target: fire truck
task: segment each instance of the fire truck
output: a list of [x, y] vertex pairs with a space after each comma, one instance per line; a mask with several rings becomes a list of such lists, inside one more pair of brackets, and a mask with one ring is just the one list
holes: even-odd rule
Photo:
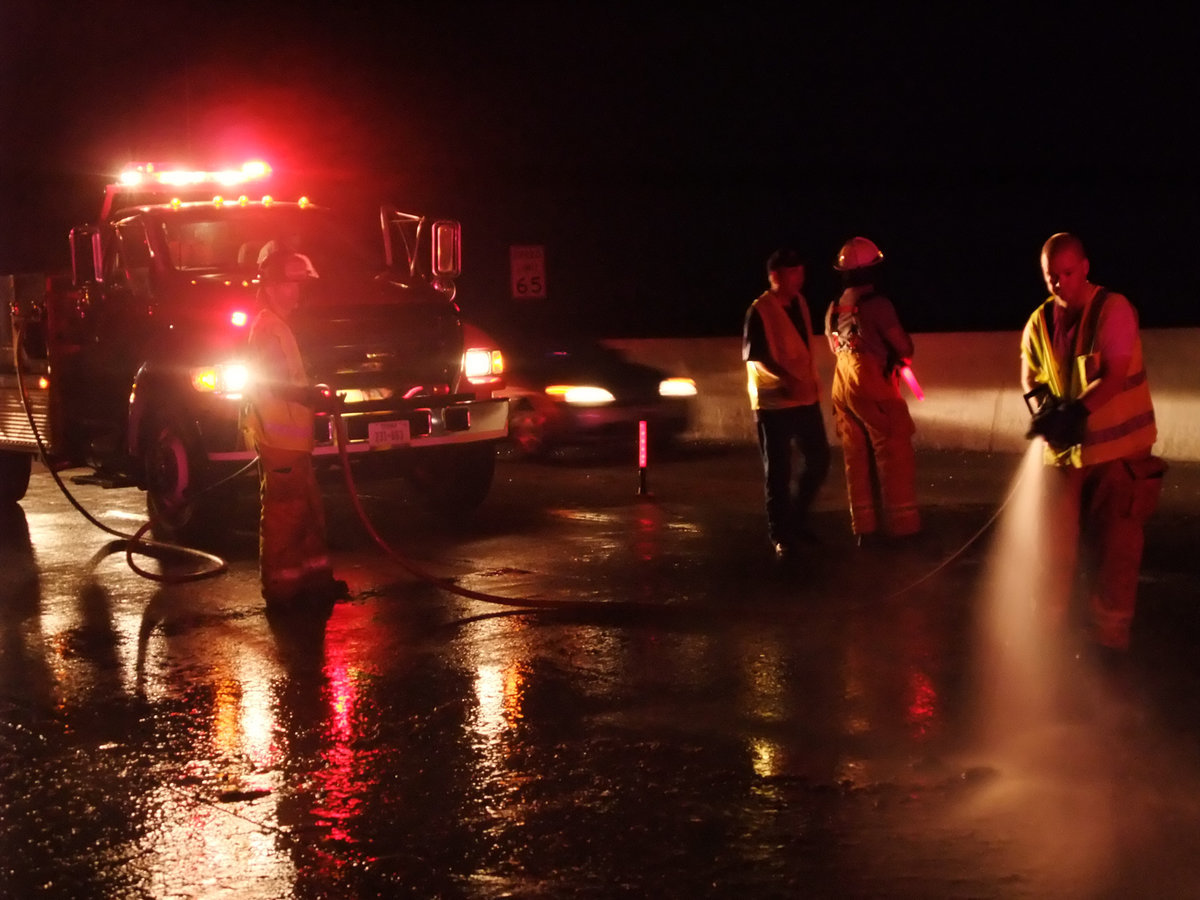
[[[131, 166], [106, 190], [98, 222], [70, 230], [71, 272], [0, 276], [0, 503], [16, 503], [26, 493], [35, 456], [56, 470], [85, 467], [87, 477], [107, 486], [135, 486], [145, 491], [152, 532], [159, 540], [200, 542], [227, 517], [232, 494], [253, 485], [253, 479], [231, 477], [256, 459], [242, 432], [246, 390], [255, 374], [245, 364], [247, 336], [255, 314], [259, 263], [274, 249], [285, 248], [306, 256], [313, 268], [292, 323], [311, 380], [327, 385], [344, 400], [342, 419], [356, 477], [405, 476], [415, 498], [434, 513], [459, 514], [483, 502], [492, 483], [497, 443], [507, 434], [507, 401], [491, 395], [503, 386], [502, 355], [495, 347], [464, 346], [464, 328], [454, 296], [461, 260], [460, 224], [380, 207], [379, 225], [355, 230], [336, 212], [296, 194], [273, 196], [274, 175], [264, 162], [229, 170], [195, 171], [151, 165]], [[319, 468], [341, 464], [333, 420], [317, 415], [314, 458]]]

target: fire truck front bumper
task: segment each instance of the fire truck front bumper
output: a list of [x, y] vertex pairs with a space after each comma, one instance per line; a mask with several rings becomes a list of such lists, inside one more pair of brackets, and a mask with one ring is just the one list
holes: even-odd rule
[[[347, 435], [347, 452], [351, 454], [383, 453], [408, 449], [501, 440], [507, 435], [508, 403], [507, 399], [489, 399], [469, 402], [434, 404], [397, 410], [356, 410], [352, 404], [340, 415]], [[333, 416], [317, 415], [315, 423], [315, 444], [313, 454], [316, 458], [334, 456], [339, 453]], [[209, 461], [250, 461], [255, 455], [252, 449], [223, 452], [208, 451]]]

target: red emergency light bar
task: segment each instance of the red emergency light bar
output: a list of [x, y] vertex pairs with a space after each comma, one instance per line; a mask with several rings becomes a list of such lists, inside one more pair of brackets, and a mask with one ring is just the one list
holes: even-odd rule
[[[186, 199], [193, 200], [199, 199], [197, 195], [211, 191], [212, 200], [219, 205], [226, 202], [223, 189], [244, 186], [252, 182], [265, 182], [272, 174], [272, 167], [263, 160], [245, 162], [241, 167], [213, 171], [185, 169], [151, 163], [130, 164], [118, 177], [117, 181], [107, 186], [105, 199], [101, 211], [101, 219], [107, 219], [113, 210], [131, 206], [165, 202], [170, 198], [171, 205], [176, 208]], [[238, 203], [246, 206], [249, 202], [248, 196], [239, 191]], [[176, 189], [184, 197], [170, 197]], [[268, 196], [263, 196], [264, 205], [268, 202]]]
[[174, 186], [192, 186], [204, 184], [236, 185], [268, 177], [271, 173], [271, 167], [265, 162], [257, 160], [245, 163], [240, 169], [227, 169], [215, 171], [187, 170], [175, 168], [161, 168], [152, 163], [131, 165], [120, 174], [119, 181], [123, 187], [136, 187], [147, 183]]

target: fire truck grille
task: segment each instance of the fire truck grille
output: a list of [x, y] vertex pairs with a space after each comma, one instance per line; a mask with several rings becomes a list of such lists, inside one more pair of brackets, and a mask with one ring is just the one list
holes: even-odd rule
[[[10, 391], [0, 391], [0, 449], [13, 448], [29, 449], [37, 444], [18, 391], [14, 390]], [[44, 441], [50, 441], [50, 436], [48, 418], [47, 395], [46, 391], [31, 391], [30, 402], [35, 421]], [[4, 376], [6, 381], [11, 380], [15, 388], [15, 377]]]

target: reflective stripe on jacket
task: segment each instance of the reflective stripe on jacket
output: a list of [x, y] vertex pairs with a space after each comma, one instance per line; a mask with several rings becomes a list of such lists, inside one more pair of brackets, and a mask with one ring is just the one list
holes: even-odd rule
[[312, 450], [314, 412], [308, 406], [285, 399], [272, 389], [273, 385], [306, 386], [308, 381], [299, 349], [290, 327], [274, 310], [263, 309], [254, 320], [249, 337], [249, 348], [253, 379], [246, 419], [246, 429], [253, 446], [266, 446], [282, 450]]
[[[815, 364], [808, 345], [797, 329], [781, 300], [768, 290], [758, 297], [750, 307], [761, 319], [772, 360], [795, 381], [790, 389], [787, 382], [755, 360], [747, 360], [748, 390], [752, 408], [756, 410], [785, 408], [818, 403], [820, 398], [820, 384]], [[806, 302], [801, 294], [798, 303], [800, 314], [810, 342], [812, 338], [811, 320]]]
[[[1138, 455], [1150, 450], [1157, 439], [1156, 421], [1145, 368], [1140, 337], [1135, 328], [1129, 367], [1118, 393], [1088, 414], [1083, 442], [1060, 452], [1046, 446], [1046, 463], [1062, 466], [1081, 467]], [[1057, 398], [1074, 400], [1102, 373], [1104, 362], [1097, 349], [1098, 339], [1106, 324], [1105, 309], [1115, 304], [1130, 304], [1125, 297], [1100, 288], [1084, 307], [1068, 365], [1064, 367], [1054, 354], [1050, 322], [1055, 298], [1050, 298], [1031, 315], [1023, 334], [1022, 353], [1026, 364], [1039, 382], [1046, 384]], [[1135, 323], [1137, 314], [1129, 307]]]

